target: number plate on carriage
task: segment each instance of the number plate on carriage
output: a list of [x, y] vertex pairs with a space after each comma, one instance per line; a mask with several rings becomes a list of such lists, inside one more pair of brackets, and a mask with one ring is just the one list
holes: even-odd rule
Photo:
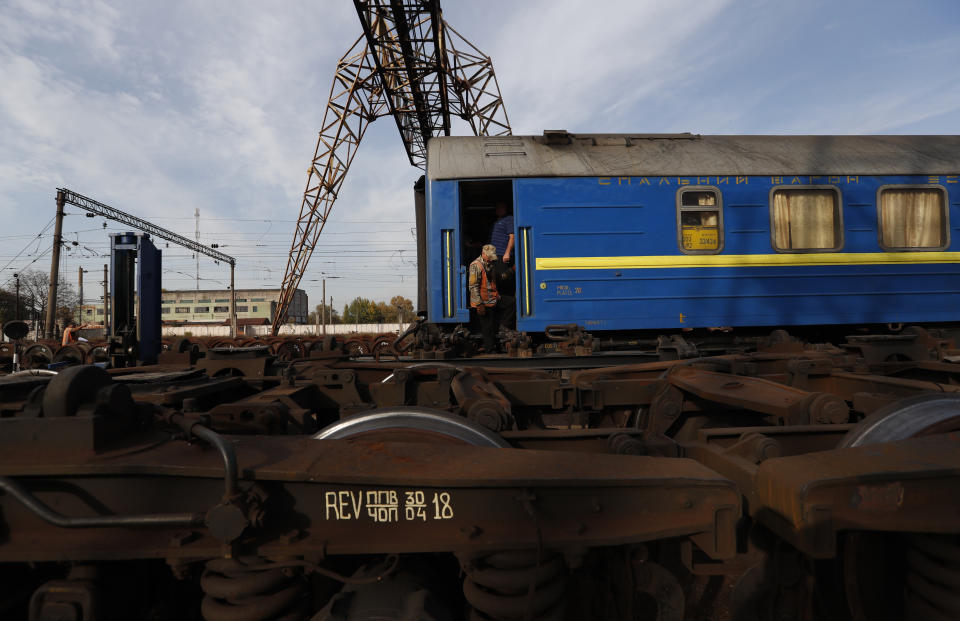
[[453, 499], [450, 493], [443, 491], [405, 490], [351, 490], [329, 491], [324, 494], [324, 509], [325, 519], [329, 521], [354, 520], [378, 523], [390, 523], [420, 521], [448, 520], [454, 517]]

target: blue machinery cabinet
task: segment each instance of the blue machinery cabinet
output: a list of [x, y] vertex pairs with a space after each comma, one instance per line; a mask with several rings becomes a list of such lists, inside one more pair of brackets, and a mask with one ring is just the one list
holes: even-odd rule
[[161, 348], [161, 327], [160, 308], [161, 286], [161, 251], [155, 247], [147, 234], [120, 233], [111, 235], [111, 337], [126, 345], [135, 344], [137, 357], [142, 362], [155, 363]]

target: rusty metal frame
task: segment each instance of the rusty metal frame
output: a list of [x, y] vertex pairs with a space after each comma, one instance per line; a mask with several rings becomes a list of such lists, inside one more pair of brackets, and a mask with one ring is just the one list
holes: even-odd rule
[[[174, 349], [191, 355], [165, 366], [111, 370], [80, 365], [57, 375], [0, 377], [0, 535], [0, 561], [9, 563], [165, 559], [174, 568], [197, 568], [201, 560], [241, 555], [289, 559], [307, 571], [323, 571], [350, 558], [429, 553], [462, 560], [516, 549], [566, 555], [636, 554], [642, 566], [646, 549], [684, 565], [695, 576], [737, 580], [781, 550], [803, 563], [826, 558], [836, 566], [847, 562], [847, 542], [865, 535], [898, 544], [920, 533], [947, 539], [956, 536], [960, 495], [960, 365], [946, 361], [957, 352], [955, 333], [914, 331], [896, 338], [866, 335], [833, 346], [773, 345], [748, 353], [581, 369], [543, 368], [544, 359], [520, 359], [511, 367], [482, 367], [479, 360], [380, 363], [353, 359], [326, 344], [313, 353], [306, 342], [226, 348], [221, 340], [202, 349], [180, 341]], [[415, 409], [450, 425], [472, 425], [510, 448], [482, 448], [438, 427], [397, 421], [335, 440], [311, 439], [314, 430]], [[904, 421], [909, 403], [927, 404], [923, 427], [896, 441], [899, 426], [888, 426], [876, 444], [841, 449], [892, 411]]]
[[466, 119], [475, 135], [510, 135], [511, 129], [491, 60], [442, 20], [438, 0], [354, 0], [363, 32], [338, 63], [314, 156], [311, 165], [273, 323], [274, 336], [285, 321], [294, 293], [302, 278], [367, 127], [372, 121], [389, 114], [394, 118], [410, 163], [425, 169], [427, 141], [433, 136], [450, 134], [452, 116]]
[[[241, 489], [259, 488], [262, 497], [292, 497], [295, 511], [272, 510], [268, 501], [262, 508], [269, 516], [260, 527], [255, 519], [237, 542], [247, 553], [311, 555], [430, 551], [480, 551], [513, 547], [609, 545], [679, 536], [691, 536], [710, 558], [728, 558], [735, 553], [735, 528], [741, 500], [732, 482], [693, 461], [487, 448], [445, 444], [357, 443], [347, 440], [316, 440], [302, 436], [229, 438], [237, 456]], [[163, 507], [190, 514], [207, 511], [206, 527], [176, 524], [166, 528], [91, 528], [80, 534], [47, 524], [9, 495], [0, 495], [0, 507], [10, 536], [0, 548], [0, 561], [51, 560], [58, 558], [120, 559], [218, 556], [224, 543], [215, 536], [218, 518], [208, 511], [222, 486], [223, 467], [218, 452], [169, 441], [144, 450], [123, 450], [86, 460], [64, 455], [44, 461], [25, 451], [0, 463], [0, 475], [11, 477], [41, 498], [77, 515], [156, 513]], [[449, 494], [452, 509], [449, 518], [405, 516], [407, 491]], [[361, 495], [397, 493], [396, 511], [387, 521], [357, 507]], [[150, 493], [129, 493], [149, 488]]]

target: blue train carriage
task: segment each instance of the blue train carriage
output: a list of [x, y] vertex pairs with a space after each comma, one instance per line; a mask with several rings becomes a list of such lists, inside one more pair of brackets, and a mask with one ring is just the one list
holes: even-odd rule
[[938, 323], [957, 321], [960, 299], [960, 136], [793, 136], [573, 135], [562, 131], [522, 137], [439, 137], [429, 143], [426, 191], [428, 314], [437, 323], [464, 323], [470, 320], [466, 268], [489, 238], [495, 203], [505, 201], [515, 213], [517, 329], [537, 333], [552, 324], [577, 324], [589, 330], [674, 330], [686, 328], [844, 324]]

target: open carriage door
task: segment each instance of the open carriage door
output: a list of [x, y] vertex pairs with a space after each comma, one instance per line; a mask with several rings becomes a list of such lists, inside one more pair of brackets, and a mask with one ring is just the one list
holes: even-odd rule
[[[500, 217], [513, 215], [513, 180], [495, 180], [459, 181], [459, 226], [460, 234], [459, 247], [460, 261], [457, 267], [458, 271], [460, 291], [459, 308], [469, 314], [469, 303], [468, 278], [469, 264], [480, 255], [483, 245], [493, 242], [494, 225]], [[515, 277], [511, 277], [504, 282], [497, 282], [502, 294], [517, 298]], [[518, 242], [515, 238], [511, 260], [514, 266], [519, 263]], [[516, 226], [508, 227], [509, 234], [516, 234]], [[504, 251], [500, 248], [498, 254]]]

